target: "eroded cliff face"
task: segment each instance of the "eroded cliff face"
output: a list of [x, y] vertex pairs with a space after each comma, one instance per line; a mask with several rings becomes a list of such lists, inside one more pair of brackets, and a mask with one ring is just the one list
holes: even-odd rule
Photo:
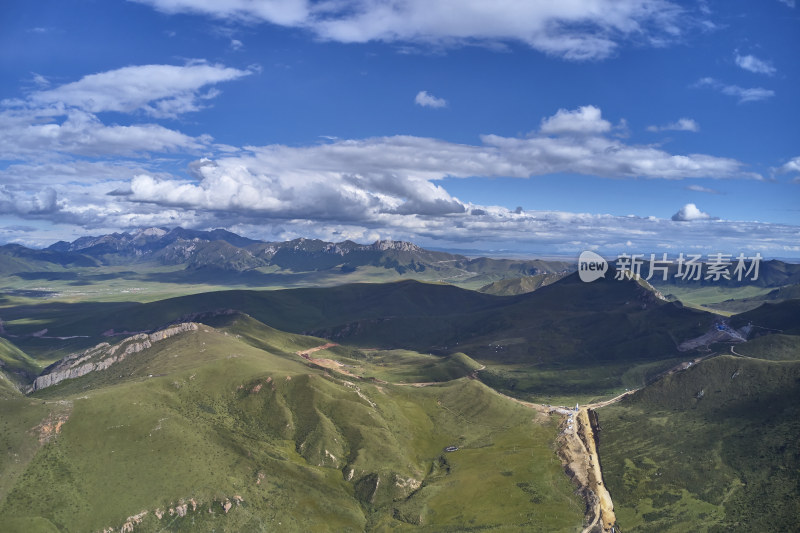
[[562, 431], [557, 440], [558, 452], [567, 475], [578, 485], [578, 489], [586, 502], [586, 526], [582, 533], [606, 532], [610, 533], [616, 529], [616, 517], [613, 510], [613, 503], [610, 495], [604, 484], [599, 459], [595, 434], [596, 426], [596, 415], [586, 407], [572, 413], [560, 424]]
[[142, 333], [131, 336], [116, 344], [112, 345], [106, 342], [101, 343], [83, 352], [71, 354], [46, 370], [47, 373], [37, 377], [33, 383], [26, 392], [28, 393], [55, 385], [63, 380], [77, 378], [92, 372], [105, 370], [114, 364], [123, 360], [128, 356], [150, 348], [154, 343], [185, 332], [198, 330], [198, 324], [193, 322], [187, 322], [178, 324], [150, 334]]

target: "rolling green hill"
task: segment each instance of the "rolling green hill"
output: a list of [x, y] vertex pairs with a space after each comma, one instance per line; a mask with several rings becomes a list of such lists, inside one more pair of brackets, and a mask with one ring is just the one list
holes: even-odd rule
[[[756, 308], [766, 303], [777, 303], [787, 300], [800, 299], [800, 284], [795, 283], [770, 290], [756, 287], [743, 287], [738, 290], [733, 290], [722, 288], [717, 288], [705, 296], [706, 302], [703, 302], [704, 307], [717, 311], [736, 313], [742, 313]], [[712, 290], [709, 288], [704, 290], [690, 291], [687, 298], [697, 301], [697, 295]], [[684, 299], [686, 295], [679, 293], [679, 298]], [[668, 289], [674, 292], [674, 288]]]
[[770, 360], [800, 360], [800, 335], [788, 335], [776, 333], [757, 337], [735, 347], [736, 353], [746, 356]]
[[538, 274], [534, 276], [526, 276], [515, 278], [507, 279], [490, 283], [480, 288], [479, 292], [490, 294], [503, 296], [516, 295], [532, 292], [542, 287], [555, 282], [564, 277], [565, 273], [553, 273], [551, 274]]
[[[698, 280], [686, 279], [676, 276], [679, 267], [675, 262], [669, 266], [666, 282], [661, 271], [657, 271], [650, 281], [664, 292], [669, 292], [671, 287], [677, 286], [691, 288], [713, 287], [732, 288], [748, 286], [775, 288], [800, 283], [800, 264], [783, 262], [779, 260], [764, 260], [760, 262], [756, 279], [751, 279], [756, 275], [754, 271], [747, 275], [743, 271], [741, 280], [732, 272], [737, 264], [736, 258], [732, 258], [729, 273], [730, 280], [723, 277], [716, 279], [712, 278], [706, 279], [707, 273], [705, 269]], [[649, 261], [645, 260], [641, 272], [643, 277], [649, 276]], [[752, 265], [747, 261], [744, 266], [748, 268]], [[704, 262], [709, 257], [703, 257]]]
[[52, 270], [71, 267], [90, 267], [99, 265], [96, 260], [83, 254], [66, 252], [58, 252], [50, 250], [34, 250], [15, 244], [7, 244], [0, 247], [0, 275], [9, 275], [18, 272], [28, 272], [36, 270]]
[[[262, 531], [358, 531], [373, 530], [456, 531], [475, 530], [520, 531], [577, 531], [583, 519], [583, 506], [565, 475], [551, 445], [557, 431], [555, 422], [503, 397], [474, 379], [463, 378], [425, 387], [412, 387], [356, 377], [321, 367], [293, 353], [317, 345], [321, 340], [280, 332], [241, 315], [217, 315], [218, 328], [201, 324], [152, 343], [106, 368], [41, 389], [25, 400], [0, 400], [1, 441], [8, 453], [0, 463], [0, 513], [4, 531], [94, 531], [131, 525], [137, 531]], [[144, 343], [141, 336], [102, 348], [107, 354], [90, 353], [88, 362], [121, 353], [134, 342]], [[363, 364], [378, 366], [390, 361], [396, 354], [385, 353]], [[475, 366], [466, 356], [455, 357], [454, 365]], [[337, 352], [319, 351], [312, 355], [338, 357]]]
[[[318, 289], [300, 289], [269, 291], [224, 291], [191, 295], [143, 304], [129, 303], [69, 305], [57, 303], [38, 306], [24, 306], [6, 311], [8, 330], [20, 335], [26, 335], [47, 326], [49, 335], [58, 336], [85, 335], [89, 337], [84, 343], [88, 346], [94, 344], [103, 332], [152, 330], [164, 324], [186, 317], [222, 310], [232, 309], [246, 313], [263, 322], [279, 329], [297, 333], [343, 327], [352, 322], [434, 318], [445, 320], [449, 317], [491, 311], [509, 302], [501, 299], [441, 284], [424, 284], [410, 281], [382, 284], [357, 284]], [[15, 323], [16, 318], [29, 317], [35, 309], [37, 313], [37, 323]], [[403, 337], [411, 332], [398, 330], [395, 335]], [[428, 330], [440, 328], [429, 320]]]

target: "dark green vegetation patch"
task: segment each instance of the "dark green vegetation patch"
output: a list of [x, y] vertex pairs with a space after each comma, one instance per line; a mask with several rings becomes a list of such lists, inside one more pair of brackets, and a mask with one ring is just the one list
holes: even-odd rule
[[703, 362], [686, 371], [669, 376], [617, 404], [600, 410], [600, 452], [605, 480], [614, 501], [616, 514], [623, 531], [699, 531], [720, 533], [731, 531], [791, 531], [796, 529], [800, 504], [800, 361], [771, 361], [721, 356]]

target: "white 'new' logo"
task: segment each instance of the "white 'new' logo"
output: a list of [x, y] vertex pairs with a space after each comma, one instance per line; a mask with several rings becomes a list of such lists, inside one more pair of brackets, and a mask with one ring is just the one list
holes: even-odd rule
[[604, 275], [608, 269], [608, 264], [606, 260], [595, 252], [589, 251], [585, 251], [580, 254], [578, 264], [578, 271], [580, 279], [585, 282], [591, 282], [604, 276]]

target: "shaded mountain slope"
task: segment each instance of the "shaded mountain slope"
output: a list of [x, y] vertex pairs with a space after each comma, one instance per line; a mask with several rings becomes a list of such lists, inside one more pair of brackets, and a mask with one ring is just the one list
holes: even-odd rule
[[526, 276], [498, 281], [485, 285], [479, 289], [479, 292], [496, 295], [517, 295], [532, 292], [544, 286], [548, 285], [557, 281], [566, 275], [566, 273], [554, 273], [550, 274], [540, 274], [533, 276]]
[[20, 387], [28, 385], [40, 372], [41, 368], [37, 362], [13, 344], [6, 339], [0, 338], [0, 375], [6, 378], [7, 382], [11, 384], [15, 387]]
[[755, 358], [780, 361], [783, 360], [800, 360], [800, 335], [788, 335], [775, 333], [775, 334], [762, 335], [754, 338], [745, 343], [736, 346], [735, 352], [742, 355]]
[[[667, 280], [663, 281], [663, 274], [660, 270], [655, 272], [650, 282], [668, 293], [670, 286], [702, 287], [715, 286], [731, 288], [751, 285], [759, 287], [778, 287], [800, 283], [800, 264], [781, 261], [773, 259], [760, 261], [757, 274], [754, 268], [747, 276], [746, 274], [751, 265], [750, 261], [745, 261], [745, 267], [740, 280], [734, 270], [738, 264], [735, 257], [730, 259], [731, 264], [728, 269], [729, 280], [724, 277], [715, 280], [713, 276], [707, 279], [708, 271], [704, 268], [699, 280], [684, 278], [677, 276], [679, 266], [674, 261], [668, 268]], [[645, 278], [649, 276], [649, 260], [645, 259], [640, 273]], [[712, 257], [706, 256], [701, 258], [702, 263], [709, 261]], [[756, 279], [752, 279], [755, 275]]]
[[776, 303], [766, 303], [757, 308], [734, 316], [731, 320], [731, 324], [735, 327], [740, 327], [750, 323], [757, 325], [763, 332], [779, 332], [796, 335], [800, 334], [800, 299], [794, 299]]
[[[584, 388], [586, 394], [607, 394], [621, 387], [640, 386], [649, 377], [675, 364], [674, 358], [685, 357], [677, 345], [708, 330], [714, 322], [714, 316], [661, 300], [654, 291], [634, 281], [601, 280], [587, 285], [572, 275], [534, 292], [517, 296], [500, 297], [460, 289], [453, 286], [406, 281], [384, 284], [356, 284], [328, 288], [267, 291], [224, 291], [193, 295], [144, 304], [116, 304], [112, 314], [102, 304], [83, 316], [63, 311], [47, 322], [48, 336], [87, 336], [66, 341], [59, 348], [74, 351], [132, 332], [149, 332], [166, 323], [210, 320], [217, 312], [239, 311], [280, 330], [312, 335], [343, 344], [391, 350], [400, 348], [443, 355], [461, 352], [491, 366], [480, 378], [495, 387], [509, 392], [549, 394], [556, 383], [565, 394]], [[54, 354], [38, 352], [42, 339], [23, 336], [22, 326], [13, 330], [16, 344], [36, 357]], [[553, 381], [551, 372], [570, 369], [576, 372], [574, 381]], [[662, 362], [643, 371], [632, 368]]]
[[56, 270], [73, 267], [94, 267], [99, 265], [98, 261], [83, 254], [67, 252], [59, 252], [51, 250], [34, 250], [15, 244], [7, 244], [0, 247], [0, 275], [6, 276], [21, 272]]
[[[102, 333], [149, 331], [165, 323], [188, 320], [202, 313], [228, 309], [240, 311], [281, 330], [314, 335], [364, 346], [397, 347], [425, 350], [436, 348], [443, 352], [457, 351], [456, 346], [472, 347], [479, 356], [509, 361], [527, 359], [531, 348], [552, 361], [577, 354], [591, 359], [593, 354], [621, 356], [636, 345], [641, 353], [655, 348], [673, 353], [679, 338], [689, 336], [709, 325], [710, 315], [661, 301], [651, 292], [632, 281], [605, 280], [586, 285], [571, 276], [533, 293], [512, 297], [491, 296], [450, 286], [407, 281], [385, 284], [358, 284], [319, 289], [299, 289], [272, 291], [224, 291], [193, 295], [144, 304], [118, 304], [112, 316], [101, 306], [90, 316], [61, 317], [48, 325], [49, 335], [88, 335], [87, 344]], [[514, 342], [502, 353], [490, 353], [488, 343], [510, 337], [523, 338], [528, 342]]]
[[616, 404], [599, 410], [600, 426], [600, 454], [605, 480], [614, 500], [616, 514], [623, 531], [787, 531], [795, 529], [800, 507], [797, 498], [797, 473], [800, 467], [800, 361], [776, 362], [719, 355], [685, 371], [668, 376]]

